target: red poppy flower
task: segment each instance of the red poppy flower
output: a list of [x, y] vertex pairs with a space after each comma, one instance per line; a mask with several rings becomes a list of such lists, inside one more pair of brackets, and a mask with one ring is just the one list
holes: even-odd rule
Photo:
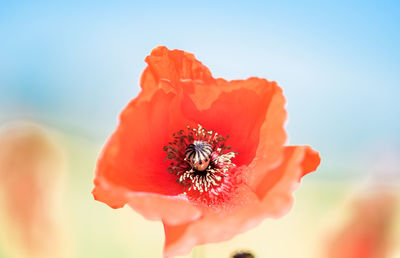
[[287, 212], [292, 202], [291, 194], [302, 176], [316, 169], [320, 161], [318, 153], [306, 146], [283, 146], [286, 136], [283, 126], [286, 119], [285, 102], [282, 91], [276, 83], [258, 78], [228, 81], [220, 78], [213, 78], [209, 70], [190, 53], [158, 46], [146, 59], [148, 66], [144, 71], [140, 82], [142, 90], [138, 96], [129, 103], [120, 116], [120, 123], [106, 145], [98, 162], [93, 193], [96, 200], [102, 201], [113, 208], [119, 208], [127, 204], [147, 218], [163, 222], [166, 234], [164, 256], [171, 256], [188, 253], [194, 245], [226, 240], [255, 226], [267, 217], [278, 217]]
[[396, 206], [396, 197], [388, 192], [378, 191], [366, 194], [357, 200], [354, 205], [349, 221], [345, 224], [341, 228], [328, 243], [325, 256], [327, 258], [334, 258], [338, 257], [345, 258], [380, 258], [389, 257], [392, 250], [392, 241], [391, 237], [394, 226], [393, 223], [395, 218]]

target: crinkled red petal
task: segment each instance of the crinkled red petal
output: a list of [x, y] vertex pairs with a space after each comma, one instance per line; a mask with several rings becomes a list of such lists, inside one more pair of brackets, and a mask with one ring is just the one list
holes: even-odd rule
[[[140, 101], [140, 98], [133, 100], [124, 110], [121, 115], [119, 126], [106, 145], [101, 156], [98, 161], [96, 173], [95, 187], [98, 187], [102, 181], [106, 181], [108, 185], [116, 186], [131, 192], [149, 192], [158, 194], [175, 195], [182, 193], [182, 188], [176, 181], [176, 176], [171, 174], [166, 171], [168, 164], [164, 161], [165, 157], [163, 146], [167, 145], [171, 134], [186, 123], [184, 118], [180, 116], [180, 112], [175, 112], [178, 100], [176, 95], [172, 93], [167, 93], [162, 89], [158, 89], [154, 94], [150, 101]], [[110, 196], [95, 196], [97, 199], [102, 200], [112, 207], [121, 206], [121, 202], [127, 202], [121, 198], [110, 198], [113, 189], [106, 189]], [[95, 188], [94, 195], [97, 192]]]
[[[287, 212], [292, 204], [292, 193], [298, 184], [301, 177], [305, 174], [311, 172], [309, 169], [314, 169], [318, 166], [319, 162], [318, 154], [309, 147], [305, 146], [291, 146], [285, 148], [283, 153], [282, 162], [277, 168], [266, 174], [278, 174], [274, 181], [272, 186], [264, 193], [264, 197], [260, 200], [257, 195], [252, 196], [250, 190], [242, 196], [247, 196], [247, 201], [239, 208], [229, 214], [221, 214], [205, 211], [204, 216], [193, 222], [180, 225], [171, 225], [164, 223], [166, 238], [164, 253], [165, 257], [171, 257], [184, 254], [190, 251], [194, 245], [224, 241], [259, 224], [265, 217], [276, 217], [281, 216]], [[264, 184], [267, 184], [271, 178], [266, 178]]]
[[[218, 84], [211, 85], [195, 83], [185, 85], [185, 95], [182, 109], [184, 114], [188, 119], [196, 121], [209, 130], [213, 130], [223, 135], [229, 136], [227, 143], [235, 151], [239, 153], [233, 162], [238, 166], [245, 165], [249, 165], [255, 157], [258, 150], [258, 155], [269, 155], [275, 159], [278, 157], [285, 139], [283, 124], [286, 117], [284, 109], [284, 100], [281, 93], [281, 89], [274, 83], [258, 78], [251, 78], [247, 80], [227, 82], [219, 79]], [[272, 140], [273, 144], [266, 143], [262, 143], [263, 149], [258, 149], [261, 136], [264, 141]], [[275, 102], [277, 98], [282, 98], [278, 106]]]

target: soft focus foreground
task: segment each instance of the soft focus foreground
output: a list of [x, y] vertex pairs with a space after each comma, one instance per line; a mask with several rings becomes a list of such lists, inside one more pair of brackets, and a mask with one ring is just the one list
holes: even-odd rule
[[1, 194], [0, 198], [1, 234], [1, 241], [6, 257], [65, 257], [68, 244], [65, 234], [66, 225], [64, 220], [65, 208], [62, 193], [63, 188], [60, 182], [64, 172], [64, 163], [58, 147], [42, 128], [34, 125], [17, 123], [3, 127], [0, 133], [0, 162]]
[[[44, 251], [53, 253], [49, 256], [35, 256], [40, 257], [116, 257], [160, 257], [163, 245], [163, 228], [161, 223], [147, 221], [127, 207], [117, 210], [110, 209], [103, 204], [93, 201], [89, 193], [92, 183], [92, 172], [101, 145], [72, 134], [58, 132], [45, 136], [41, 132], [39, 139], [43, 138], [56, 144], [57, 148], [47, 149], [39, 155], [31, 156], [24, 150], [29, 146], [38, 152], [45, 147], [19, 136], [10, 137], [16, 133], [2, 134], [2, 143], [13, 141], [15, 146], [1, 149], [2, 187], [1, 199], [2, 231], [0, 257], [34, 257], [31, 252]], [[339, 257], [368, 257], [399, 257], [400, 249], [398, 244], [400, 240], [399, 191], [387, 185], [371, 186], [371, 182], [347, 182], [320, 180], [310, 175], [303, 187], [298, 189], [295, 194], [295, 204], [291, 212], [279, 220], [266, 220], [260, 226], [223, 243], [206, 245], [195, 248], [191, 254], [183, 257], [205, 257], [209, 258], [228, 257], [239, 250], [249, 250], [257, 257]], [[21, 157], [36, 159], [48, 159], [49, 165], [59, 161], [52, 159], [59, 154], [64, 153], [67, 166], [67, 176], [62, 178], [62, 182], [56, 180], [62, 172], [62, 163], [56, 163], [54, 167], [37, 170], [28, 170], [35, 162], [15, 162]], [[375, 250], [384, 248], [387, 256], [372, 255], [342, 256], [346, 250], [359, 248], [358, 240], [350, 241], [346, 240], [348, 234], [373, 239], [364, 250]], [[5, 168], [10, 161], [23, 165], [25, 171], [13, 176], [20, 182], [5, 186]], [[32, 185], [32, 179], [45, 182], [41, 191], [30, 190], [29, 195], [22, 193], [16, 193], [18, 186], [24, 184]], [[35, 235], [33, 243], [17, 238], [11, 239], [12, 236], [30, 238], [34, 227], [43, 229]], [[31, 220], [24, 209], [37, 210], [40, 219]], [[42, 223], [48, 224], [54, 235], [60, 237], [49, 237], [48, 231], [44, 231]], [[49, 251], [43, 244], [50, 242], [58, 248]], [[62, 196], [58, 195], [54, 201], [55, 186], [59, 191], [63, 184]], [[27, 205], [35, 199], [40, 199], [35, 206]], [[25, 198], [28, 202], [22, 205], [17, 198]], [[14, 204], [15, 209], [4, 206]], [[8, 171], [16, 171], [19, 166], [11, 170], [7, 167]], [[14, 154], [12, 160], [7, 153]]]

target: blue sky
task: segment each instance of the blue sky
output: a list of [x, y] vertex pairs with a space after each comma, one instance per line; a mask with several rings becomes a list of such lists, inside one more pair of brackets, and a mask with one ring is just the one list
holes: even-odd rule
[[366, 1], [337, 1], [330, 3], [315, 1], [255, 1], [219, 2], [207, 1], [197, 2], [179, 1], [135, 3], [118, 2], [112, 3], [89, 1], [83, 4], [78, 1], [58, 4], [3, 1], [0, 7], [0, 122], [21, 118], [37, 119], [60, 128], [77, 131], [98, 141], [103, 141], [116, 125], [118, 114], [130, 99], [139, 92], [138, 80], [145, 66], [144, 59], [155, 46], [162, 45], [191, 52], [211, 70], [214, 76], [235, 79], [257, 76], [277, 81], [283, 89], [288, 102], [289, 120], [287, 126], [290, 144], [310, 144], [322, 153], [325, 168], [347, 171], [355, 167], [361, 170], [369, 164], [366, 159], [378, 148], [400, 149], [400, 105], [398, 99], [400, 95], [400, 17], [400, 3], [393, 1], [370, 2]]

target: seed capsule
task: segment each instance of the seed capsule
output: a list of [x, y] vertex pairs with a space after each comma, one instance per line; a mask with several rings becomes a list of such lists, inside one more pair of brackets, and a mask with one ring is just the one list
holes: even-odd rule
[[199, 171], [203, 171], [206, 170], [210, 162], [210, 158], [212, 151], [212, 147], [208, 142], [202, 141], [194, 141], [194, 142], [188, 145], [185, 151], [185, 160], [190, 163], [193, 168]]

